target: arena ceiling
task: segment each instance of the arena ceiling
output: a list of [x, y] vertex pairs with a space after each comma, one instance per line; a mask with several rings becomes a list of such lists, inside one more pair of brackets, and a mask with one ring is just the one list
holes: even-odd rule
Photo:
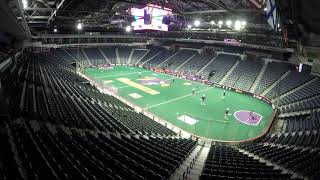
[[[158, 5], [172, 9], [174, 13], [171, 24], [174, 30], [180, 30], [186, 26], [186, 22], [190, 22], [196, 19], [200, 19], [205, 22], [209, 22], [212, 20], [229, 20], [244, 19], [247, 23], [247, 30], [256, 33], [263, 33], [272, 30], [265, 20], [264, 11], [264, 0], [155, 0], [66, 0], [6, 0], [10, 8], [19, 22], [29, 34], [33, 34], [42, 33], [46, 31], [50, 33], [54, 28], [58, 29], [60, 33], [76, 33], [76, 22], [82, 21], [85, 31], [110, 32], [116, 32], [123, 31], [125, 26], [129, 24], [132, 18], [128, 13], [128, 9], [132, 7], [142, 7], [149, 3]], [[319, 34], [320, 30], [319, 23], [320, 25], [319, 13], [316, 13], [320, 6], [319, 0], [310, 0], [306, 1], [296, 0], [292, 0], [282, 1], [276, 0], [281, 18], [280, 22], [284, 25], [282, 28], [286, 28], [290, 39], [295, 39], [301, 37], [303, 33], [314, 33]], [[23, 7], [22, 1], [27, 1], [27, 7]]]
[[57, 27], [62, 31], [74, 31], [76, 22], [79, 20], [84, 23], [84, 27], [87, 28], [98, 31], [112, 31], [120, 28], [130, 21], [130, 17], [127, 11], [130, 7], [142, 7], [149, 3], [154, 4], [173, 9], [175, 18], [174, 23], [179, 26], [186, 21], [191, 20], [196, 18], [200, 18], [205, 21], [221, 19], [227, 19], [240, 18], [244, 19], [253, 26], [258, 26], [260, 27], [266, 25], [265, 21], [263, 17], [263, 12], [252, 2], [256, 0], [160, 0], [156, 1], [142, 0], [26, 0], [29, 5], [25, 8], [22, 7], [21, 0], [9, 0], [9, 5], [20, 22], [24, 21], [33, 32], [47, 30], [51, 31], [53, 27]]

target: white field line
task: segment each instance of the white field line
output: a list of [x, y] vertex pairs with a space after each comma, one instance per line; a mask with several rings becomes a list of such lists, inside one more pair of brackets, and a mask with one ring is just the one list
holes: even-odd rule
[[[121, 89], [129, 87], [133, 87], [132, 86], [128, 86], [130, 85], [126, 86], [116, 87], [117, 89]], [[175, 78], [168, 78], [170, 79], [165, 79], [167, 82], [167, 80], [171, 80]]]
[[[144, 109], [148, 109], [158, 106], [172, 102], [177, 100], [191, 96], [192, 96], [192, 93], [186, 95], [173, 99], [160, 103], [147, 107]], [[211, 87], [207, 88], [196, 92], [198, 93], [206, 91], [210, 89], [212, 89], [215, 87]]]
[[119, 74], [104, 76], [100, 76], [94, 77], [95, 79], [107, 77], [120, 76], [125, 75], [136, 74], [146, 72], [150, 72], [148, 71], [141, 71], [137, 72], [127, 73]]
[[128, 87], [132, 87], [128, 85], [128, 86], [115, 87], [118, 89], [127, 88]]
[[198, 84], [206, 86], [209, 86], [210, 88], [210, 85], [205, 84], [201, 82], [191, 80], [187, 79], [185, 79], [181, 77], [176, 76], [163, 73], [159, 72], [154, 72], [156, 73], [168, 76], [173, 77], [175, 78], [173, 79], [179, 79], [184, 80], [189, 82]]

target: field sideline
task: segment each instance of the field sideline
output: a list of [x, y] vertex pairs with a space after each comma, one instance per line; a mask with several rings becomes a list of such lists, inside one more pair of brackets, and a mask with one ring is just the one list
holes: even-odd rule
[[[241, 141], [254, 138], [260, 135], [269, 127], [273, 111], [271, 106], [263, 101], [247, 95], [230, 91], [226, 91], [226, 98], [222, 97], [223, 93], [223, 89], [214, 87], [199, 83], [177, 78], [172, 82], [174, 77], [166, 74], [156, 73], [152, 71], [142, 68], [126, 66], [115, 66], [111, 70], [103, 70], [96, 68], [86, 68], [84, 74], [97, 82], [109, 87], [113, 87], [117, 88], [117, 93], [127, 100], [145, 109], [180, 128], [190, 133], [200, 136], [217, 140], [228, 141]], [[205, 106], [200, 104], [200, 99], [202, 95], [206, 96]], [[226, 108], [230, 108], [228, 119], [223, 118]], [[192, 89], [197, 89], [197, 93], [192, 96]]]

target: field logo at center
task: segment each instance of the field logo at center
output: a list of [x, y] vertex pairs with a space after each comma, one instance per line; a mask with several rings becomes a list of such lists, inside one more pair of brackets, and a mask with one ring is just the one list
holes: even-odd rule
[[131, 79], [125, 78], [118, 78], [117, 80], [126, 84], [130, 86], [145, 92], [149, 94], [154, 95], [160, 94], [161, 93], [157, 91], [150, 88], [137, 83], [130, 80]]
[[163, 87], [170, 86], [170, 82], [166, 80], [163, 80], [159, 78], [151, 76], [146, 76], [140, 79], [138, 79], [141, 84], [146, 85], [161, 85]]

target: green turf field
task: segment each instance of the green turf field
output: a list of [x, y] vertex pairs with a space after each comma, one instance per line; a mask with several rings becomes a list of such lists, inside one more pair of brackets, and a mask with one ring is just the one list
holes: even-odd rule
[[[86, 69], [84, 74], [98, 83], [102, 83], [106, 86], [112, 86], [117, 88], [117, 94], [142, 108], [145, 108], [152, 113], [188, 132], [203, 137], [225, 141], [239, 141], [246, 140], [257, 137], [267, 129], [270, 123], [273, 110], [270, 105], [262, 101], [247, 95], [231, 91], [226, 91], [226, 97], [222, 99], [223, 89], [178, 78], [172, 83], [173, 76], [154, 72], [143, 68], [124, 66], [115, 66], [110, 70], [103, 70], [96, 68], [90, 68]], [[234, 115], [235, 111], [247, 110], [254, 112], [262, 117], [258, 124], [252, 125], [239, 121]], [[230, 108], [230, 114], [227, 120], [224, 117], [225, 108]], [[205, 106], [200, 104], [200, 99], [202, 95], [206, 96]], [[192, 96], [192, 89], [198, 87], [196, 95]]]

